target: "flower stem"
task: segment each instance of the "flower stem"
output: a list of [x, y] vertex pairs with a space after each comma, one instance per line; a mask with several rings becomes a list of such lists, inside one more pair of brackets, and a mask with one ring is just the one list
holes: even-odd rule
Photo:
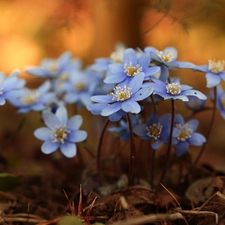
[[194, 169], [196, 165], [197, 165], [202, 155], [206, 148], [206, 146], [208, 142], [212, 129], [215, 119], [216, 111], [217, 94], [217, 90], [215, 86], [214, 88], [214, 101], [212, 115], [210, 124], [207, 135], [206, 136], [206, 141], [202, 146], [201, 150], [198, 155], [196, 159], [193, 164], [193, 169]]
[[170, 132], [168, 145], [166, 155], [166, 157], [163, 169], [159, 182], [159, 184], [162, 183], [163, 180], [166, 174], [166, 170], [168, 165], [170, 153], [172, 148], [171, 149], [172, 145], [173, 130], [174, 124], [174, 118], [175, 114], [174, 110], [175, 112], [174, 105], [174, 101], [172, 98], [171, 102], [171, 106], [172, 110], [171, 115], [172, 113], [171, 117], [171, 121]]
[[127, 118], [129, 126], [130, 138], [130, 160], [129, 165], [128, 182], [128, 186], [133, 185], [133, 177], [135, 162], [135, 154], [136, 150], [135, 149], [134, 137], [133, 132], [131, 119], [129, 111], [127, 114]]
[[99, 142], [97, 152], [97, 165], [96, 165], [97, 167], [98, 179], [100, 183], [102, 180], [102, 174], [100, 162], [101, 154], [101, 149], [103, 141], [103, 138], [107, 127], [109, 123], [109, 119], [108, 119], [105, 124], [101, 133]]

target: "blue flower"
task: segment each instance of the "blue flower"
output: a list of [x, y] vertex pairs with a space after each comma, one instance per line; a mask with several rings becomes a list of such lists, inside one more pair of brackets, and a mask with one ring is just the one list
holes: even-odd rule
[[225, 62], [224, 60], [220, 61], [213, 60], [209, 60], [209, 64], [207, 65], [200, 66], [196, 66], [192, 69], [195, 70], [207, 73], [206, 74], [206, 79], [207, 83], [206, 87], [209, 88], [215, 87], [216, 86], [220, 83], [221, 79], [224, 80], [225, 80], [225, 73], [224, 68]]
[[72, 117], [68, 120], [67, 111], [65, 107], [59, 107], [54, 114], [47, 110], [43, 111], [42, 116], [45, 123], [47, 127], [42, 127], [35, 130], [34, 135], [39, 139], [45, 141], [41, 148], [42, 152], [46, 154], [49, 154], [56, 151], [59, 147], [63, 155], [69, 158], [75, 157], [77, 150], [75, 143], [81, 142], [85, 140], [87, 136], [87, 132], [79, 129], [83, 121], [81, 115], [76, 115]]
[[[171, 114], [169, 113], [165, 114], [160, 117], [157, 116], [156, 112], [153, 112], [149, 118], [148, 116], [146, 123], [135, 126], [133, 130], [135, 134], [141, 137], [141, 139], [149, 140], [153, 140], [152, 147], [154, 150], [158, 149], [162, 142], [163, 143], [168, 144], [170, 134], [171, 118]], [[178, 129], [174, 127], [173, 130], [172, 141], [172, 145], [175, 145], [177, 142], [176, 137], [181, 133]]]
[[35, 111], [40, 111], [44, 110], [47, 106], [55, 101], [55, 94], [48, 91], [50, 90], [51, 85], [50, 81], [45, 81], [41, 86], [36, 89], [32, 89], [26, 88], [23, 89], [23, 95], [22, 95], [18, 98], [10, 100], [10, 103], [16, 107], [19, 108], [18, 111], [20, 113], [26, 113], [32, 110]]
[[[144, 74], [142, 73], [143, 74], [139, 74], [139, 76], [135, 76], [128, 84], [129, 85], [124, 85], [122, 86], [118, 85], [114, 88], [114, 92], [111, 92], [110, 95], [100, 95], [92, 96], [91, 99], [93, 101], [99, 103], [107, 104], [107, 106], [101, 110], [101, 115], [104, 116], [108, 116], [122, 109], [123, 111], [127, 113], [128, 112], [138, 114], [141, 110], [141, 108], [137, 101], [140, 101], [146, 98], [150, 95], [152, 94], [152, 88], [148, 87], [142, 88], [142, 86], [144, 78]], [[95, 106], [99, 108], [99, 105]], [[91, 109], [93, 110], [94, 105]]]
[[24, 80], [19, 80], [18, 77], [18, 71], [16, 71], [11, 74], [11, 75], [7, 77], [5, 74], [1, 73], [0, 74], [0, 105], [4, 105], [6, 101], [7, 100], [11, 101], [21, 96], [24, 92], [24, 91], [20, 89], [24, 84]]
[[133, 49], [129, 48], [124, 51], [123, 59], [123, 63], [114, 63], [109, 65], [109, 67], [106, 78], [104, 80], [105, 83], [108, 83], [119, 84], [123, 82], [129, 82], [131, 79], [140, 74], [144, 74], [145, 78], [145, 79], [149, 79], [150, 76], [160, 71], [160, 68], [157, 66], [150, 67], [150, 56], [148, 53], [144, 53], [139, 57], [135, 51]]
[[159, 51], [153, 47], [146, 47], [143, 52], [150, 53], [151, 59], [153, 64], [159, 65], [161, 69], [161, 74], [159, 78], [161, 80], [165, 82], [168, 78], [169, 77], [169, 73], [168, 69], [181, 68], [193, 68], [194, 66], [194, 64], [187, 62], [176, 61], [178, 54], [176, 49], [172, 47], [168, 47], [161, 51]]
[[[225, 93], [222, 88], [221, 85], [218, 85], [216, 89], [217, 93], [217, 99], [216, 106], [220, 113], [224, 120], [225, 118]], [[213, 98], [215, 101], [214, 97], [213, 95]]]
[[189, 147], [189, 145], [201, 146], [206, 140], [204, 136], [202, 134], [195, 132], [198, 126], [198, 120], [195, 119], [189, 120], [186, 124], [182, 116], [183, 115], [177, 114], [175, 116], [175, 127], [180, 130], [180, 133], [177, 138], [178, 143], [177, 143], [175, 148], [176, 150], [176, 154], [177, 156], [181, 156], [187, 152]]
[[61, 74], [68, 70], [68, 68], [69, 66], [69, 69], [73, 69], [74, 64], [70, 64], [71, 62], [71, 53], [69, 52], [67, 52], [63, 54], [57, 59], [49, 59], [51, 58], [44, 59], [39, 67], [28, 67], [26, 70], [27, 73], [38, 77], [47, 78], [55, 78], [57, 77]]
[[146, 85], [148, 85], [153, 88], [153, 93], [158, 95], [162, 97], [166, 100], [167, 99], [172, 99], [176, 100], [179, 99], [183, 101], [189, 101], [188, 96], [195, 96], [200, 99], [204, 100], [207, 99], [207, 96], [200, 92], [201, 91], [193, 90], [191, 86], [185, 85], [181, 85], [179, 80], [177, 79], [172, 80], [171, 83], [167, 83], [167, 84], [162, 81], [161, 80], [152, 78], [152, 81], [155, 83], [146, 83]]
[[[130, 133], [129, 126], [128, 122], [124, 121], [125, 120], [120, 120], [119, 124], [121, 125], [118, 127], [110, 127], [108, 130], [113, 133], [117, 136], [121, 138], [122, 140], [127, 141], [130, 137]], [[137, 125], [138, 121], [138, 117], [136, 115], [130, 114], [131, 116], [132, 126], [133, 126]]]

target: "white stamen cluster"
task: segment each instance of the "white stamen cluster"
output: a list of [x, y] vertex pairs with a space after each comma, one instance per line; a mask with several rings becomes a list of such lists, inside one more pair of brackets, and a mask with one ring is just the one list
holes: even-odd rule
[[121, 101], [123, 101], [130, 98], [132, 93], [131, 92], [131, 88], [126, 86], [125, 84], [123, 87], [123, 88], [119, 86], [117, 86], [113, 89], [114, 91], [114, 93], [110, 93], [111, 97], [112, 95], [112, 100]]
[[48, 71], [53, 73], [58, 71], [59, 70], [59, 66], [57, 61], [54, 61], [52, 62], [48, 64], [47, 63], [47, 68], [46, 68]]
[[29, 89], [26, 89], [24, 94], [19, 98], [21, 99], [19, 99], [22, 104], [26, 106], [29, 105], [31, 105], [35, 103], [39, 100], [40, 94], [39, 95], [38, 91]]
[[159, 123], [156, 124], [155, 122], [154, 124], [150, 125], [152, 126], [146, 127], [147, 133], [148, 136], [154, 138], [152, 139], [156, 140], [160, 137], [162, 129], [162, 125]]
[[173, 95], [177, 95], [181, 93], [181, 85], [178, 83], [170, 83], [166, 85], [167, 94], [168, 93]]
[[186, 124], [183, 125], [183, 126], [180, 124], [176, 124], [176, 126], [179, 130], [180, 128], [180, 133], [178, 137], [176, 138], [180, 141], [186, 141], [189, 137], [190, 139], [192, 132], [193, 134], [193, 130], [189, 127], [188, 123]]
[[87, 88], [87, 84], [83, 82], [79, 82], [81, 83], [77, 83], [74, 85], [74, 89], [77, 93], [78, 92], [85, 90]]
[[64, 144], [66, 139], [68, 138], [68, 133], [69, 135], [70, 131], [68, 128], [68, 125], [66, 124], [62, 125], [56, 125], [54, 129], [53, 128], [51, 134], [52, 142], [57, 143], [59, 143]]
[[158, 56], [160, 57], [162, 61], [166, 62], [170, 62], [174, 59], [174, 55], [172, 51], [168, 50], [164, 51], [166, 52], [161, 51], [157, 51]]
[[224, 69], [225, 61], [223, 60], [217, 60], [219, 61], [213, 60], [209, 60], [209, 64], [208, 69], [212, 72], [217, 74], [218, 73], [222, 72]]
[[123, 59], [123, 51], [117, 51], [119, 52], [116, 51], [114, 52], [112, 52], [110, 56], [110, 58], [113, 64], [114, 63], [121, 63]]
[[124, 65], [124, 71], [127, 75], [128, 76], [135, 76], [139, 73], [142, 72], [142, 67], [138, 64], [135, 66], [132, 65], [132, 62], [128, 63], [130, 64], [126, 63]]

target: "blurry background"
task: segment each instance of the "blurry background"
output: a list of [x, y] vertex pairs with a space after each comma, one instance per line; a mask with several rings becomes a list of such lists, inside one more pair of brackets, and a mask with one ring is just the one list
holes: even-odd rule
[[[81, 58], [84, 66], [91, 64], [98, 57], [107, 57], [114, 49], [116, 43], [121, 42], [130, 47], [142, 49], [146, 46], [152, 46], [160, 50], [168, 46], [174, 46], [178, 51], [178, 60], [190, 61], [196, 64], [208, 64], [208, 59], [224, 59], [225, 47], [225, 29], [224, 16], [225, 0], [200, 0], [196, 1], [184, 0], [69, 0], [50, 0], [46, 1], [40, 0], [0, 0], [0, 71], [8, 74], [16, 68], [21, 69], [21, 77], [25, 77], [30, 82], [35, 82], [34, 78], [24, 74], [24, 68], [29, 65], [38, 65], [43, 58], [50, 57], [56, 58], [65, 51], [71, 51], [75, 57]], [[216, 125], [213, 130], [209, 146], [203, 160], [214, 157], [219, 168], [223, 167], [224, 161], [223, 157], [217, 157], [216, 152], [225, 155], [224, 143], [221, 142], [221, 137], [224, 133], [225, 122], [217, 112]], [[5, 138], [10, 129], [15, 129], [25, 115], [16, 115], [14, 110], [10, 118], [9, 114], [13, 109], [9, 105], [0, 108], [1, 138]], [[204, 74], [184, 70], [173, 73], [181, 76], [182, 82], [190, 85], [207, 93], [206, 84]], [[199, 119], [203, 124], [202, 131], [205, 135], [208, 128], [207, 123], [210, 117], [210, 111], [200, 115]], [[31, 135], [35, 127], [33, 119], [28, 118], [26, 122], [31, 128], [23, 128], [21, 135]], [[27, 146], [19, 147], [28, 153], [34, 144], [41, 144], [33, 137], [25, 142]], [[194, 148], [193, 153], [201, 148]]]

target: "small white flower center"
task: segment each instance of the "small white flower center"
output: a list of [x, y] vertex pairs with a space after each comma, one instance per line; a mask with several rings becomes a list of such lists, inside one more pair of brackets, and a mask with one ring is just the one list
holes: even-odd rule
[[131, 88], [130, 88], [125, 85], [124, 84], [123, 88], [119, 86], [117, 86], [113, 89], [114, 91], [114, 93], [110, 93], [111, 97], [112, 95], [112, 100], [120, 101], [124, 101], [130, 98], [132, 93], [131, 92]]
[[79, 82], [81, 83], [77, 83], [74, 85], [74, 89], [76, 92], [80, 92], [86, 89], [87, 89], [87, 84], [83, 82]]
[[162, 125], [159, 123], [156, 124], [155, 122], [154, 124], [150, 125], [152, 126], [146, 127], [147, 133], [148, 136], [154, 138], [152, 139], [157, 140], [160, 136], [162, 129]]
[[35, 103], [39, 100], [40, 94], [39, 95], [38, 91], [29, 89], [26, 89], [24, 94], [19, 98], [21, 99], [19, 99], [22, 104], [26, 106], [31, 105]]
[[46, 68], [48, 71], [53, 73], [58, 71], [59, 70], [59, 66], [57, 61], [54, 61], [50, 62], [48, 65], [47, 63], [47, 68]]
[[64, 72], [65, 73], [60, 74], [58, 78], [59, 80], [63, 81], [67, 81], [68, 79], [68, 74]]
[[128, 76], [135, 76], [139, 73], [142, 72], [142, 67], [138, 64], [135, 66], [132, 65], [132, 62], [128, 63], [130, 64], [126, 63], [124, 65], [124, 71], [127, 75]]
[[180, 141], [186, 141], [189, 137], [190, 139], [192, 132], [193, 134], [193, 130], [190, 128], [188, 123], [186, 124], [183, 125], [183, 126], [180, 124], [176, 124], [176, 126], [179, 130], [180, 128], [180, 133], [178, 137], [176, 138]]
[[168, 93], [173, 95], [177, 95], [181, 93], [181, 85], [178, 83], [170, 83], [166, 85], [167, 94]]
[[113, 52], [112, 52], [110, 56], [110, 58], [113, 64], [114, 63], [121, 63], [123, 59], [123, 51], [119, 52], [115, 52], [117, 51]]
[[217, 60], [219, 61], [215, 60], [209, 60], [209, 64], [208, 68], [211, 72], [215, 73], [219, 73], [223, 71], [224, 69], [225, 61], [223, 60]]
[[70, 131], [68, 128], [68, 125], [64, 124], [66, 125], [56, 125], [54, 129], [53, 128], [51, 134], [52, 142], [53, 142], [64, 144], [66, 139], [68, 138], [68, 133], [69, 135]]
[[166, 62], [170, 62], [174, 59], [174, 55], [172, 51], [168, 50], [164, 51], [166, 52], [161, 51], [157, 51], [157, 55], [161, 58], [162, 61]]

